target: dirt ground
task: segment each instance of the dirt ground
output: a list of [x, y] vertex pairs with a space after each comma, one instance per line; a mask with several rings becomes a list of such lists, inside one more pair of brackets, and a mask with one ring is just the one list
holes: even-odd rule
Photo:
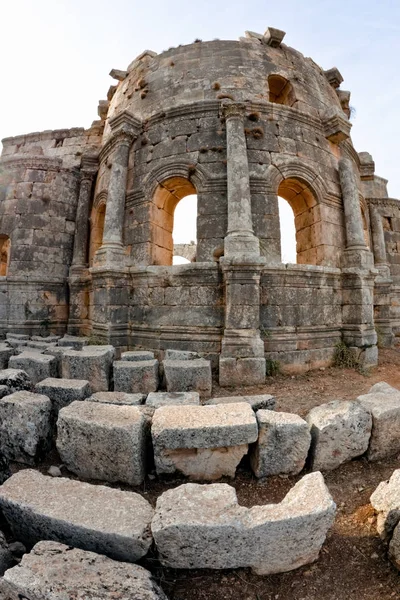
[[[332, 472], [324, 473], [326, 483], [338, 507], [335, 523], [328, 535], [317, 562], [288, 573], [269, 576], [256, 576], [248, 569], [218, 571], [206, 570], [174, 570], [162, 568], [154, 555], [149, 555], [139, 563], [150, 570], [171, 600], [400, 600], [400, 575], [388, 561], [385, 549], [376, 532], [374, 513], [368, 499], [380, 482], [389, 478], [394, 470], [400, 467], [400, 455], [389, 460], [369, 464], [364, 458], [355, 460]], [[277, 400], [276, 410], [294, 412], [304, 416], [312, 407], [336, 399], [354, 399], [359, 395], [367, 392], [374, 383], [382, 380], [400, 389], [400, 350], [380, 350], [380, 365], [367, 375], [348, 369], [329, 368], [295, 376], [278, 376], [268, 379], [266, 386], [234, 390], [235, 395], [242, 393], [271, 393]], [[239, 502], [245, 506], [279, 502], [300, 477], [272, 477], [265, 481], [258, 481], [243, 463], [234, 481], [223, 479], [236, 488]], [[186, 479], [178, 478], [161, 481], [154, 477], [139, 488], [126, 488], [139, 492], [154, 505], [158, 496], [167, 489], [184, 483]], [[40, 468], [45, 473], [49, 464], [59, 464], [59, 458], [54, 453]], [[216, 388], [214, 396], [227, 395], [227, 391]]]

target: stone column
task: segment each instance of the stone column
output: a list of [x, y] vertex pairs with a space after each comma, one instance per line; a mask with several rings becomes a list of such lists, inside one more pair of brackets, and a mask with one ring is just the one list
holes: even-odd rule
[[377, 268], [384, 267], [388, 268], [388, 264], [387, 259], [383, 225], [382, 220], [382, 216], [379, 211], [378, 207], [372, 205], [370, 209], [370, 213], [372, 232], [374, 257], [375, 261], [375, 265]]
[[264, 345], [261, 339], [259, 327], [260, 323], [260, 281], [261, 271], [265, 261], [260, 256], [259, 239], [254, 235], [252, 219], [249, 173], [246, 140], [244, 130], [244, 121], [245, 109], [243, 105], [234, 103], [223, 106], [223, 111], [226, 121], [227, 147], [228, 231], [224, 241], [224, 255], [221, 259], [220, 264], [223, 272], [225, 288], [225, 326], [219, 364], [219, 381], [221, 386], [254, 385], [264, 383], [266, 374], [266, 364], [264, 356]]
[[343, 254], [342, 271], [342, 328], [343, 340], [353, 351], [360, 363], [368, 367], [377, 364], [377, 338], [374, 321], [374, 282], [376, 273], [373, 269], [373, 257], [365, 242], [357, 182], [354, 172], [352, 160], [343, 157], [339, 162], [339, 172], [345, 217], [346, 239], [346, 248]]
[[393, 334], [391, 322], [391, 290], [393, 281], [391, 277], [390, 268], [387, 259], [382, 216], [377, 205], [370, 204], [370, 215], [372, 231], [372, 235], [375, 266], [379, 273], [375, 280], [374, 297], [374, 319], [379, 338], [379, 345], [385, 347], [391, 347], [393, 342]]
[[72, 264], [70, 270], [70, 274], [76, 274], [87, 268], [88, 237], [89, 231], [89, 215], [91, 195], [93, 179], [98, 169], [98, 155], [82, 155], [81, 166], [81, 177], [79, 194], [75, 224], [75, 231]]
[[227, 178], [228, 200], [228, 224], [227, 235], [224, 242], [224, 256], [229, 257], [235, 255], [245, 255], [260, 256], [259, 241], [254, 234], [252, 218], [249, 173], [246, 139], [244, 129], [245, 106], [237, 103], [224, 104], [222, 109], [226, 122], [227, 150]]
[[123, 232], [128, 165], [130, 149], [133, 141], [138, 135], [140, 124], [138, 120], [125, 111], [109, 121], [112, 132], [112, 137], [109, 143], [114, 145], [114, 150], [111, 159], [112, 163], [110, 179], [108, 189], [102, 246], [95, 255], [94, 266], [96, 267], [108, 264], [122, 267], [126, 262], [126, 257], [123, 246]]

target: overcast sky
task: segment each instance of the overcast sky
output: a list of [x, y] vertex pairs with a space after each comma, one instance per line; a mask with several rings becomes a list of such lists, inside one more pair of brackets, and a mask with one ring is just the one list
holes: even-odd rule
[[263, 33], [269, 25], [287, 31], [285, 42], [313, 59], [325, 69], [337, 66], [345, 79], [341, 88], [352, 91], [351, 104], [355, 109], [352, 136], [357, 151], [369, 151], [374, 157], [377, 174], [389, 179], [389, 196], [400, 198], [400, 177], [398, 143], [400, 136], [399, 108], [400, 104], [400, 0], [273, 0], [232, 0], [228, 2], [165, 0], [4, 0], [1, 10], [0, 54], [1, 58], [0, 138], [37, 131], [78, 126], [88, 127], [97, 117], [98, 100], [106, 98], [107, 91], [113, 80], [107, 75], [112, 68], [125, 69], [132, 60], [145, 49], [161, 52], [169, 47], [193, 42], [197, 37], [203, 40], [240, 38], [246, 29]]

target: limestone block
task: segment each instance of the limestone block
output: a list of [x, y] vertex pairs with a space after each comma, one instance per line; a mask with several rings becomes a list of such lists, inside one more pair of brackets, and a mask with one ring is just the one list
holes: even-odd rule
[[154, 511], [148, 502], [138, 494], [68, 479], [45, 476], [34, 470], [26, 469], [15, 474], [0, 487], [0, 507], [15, 537], [30, 547], [44, 539], [56, 541], [75, 547], [100, 553], [122, 561], [134, 562], [146, 554], [152, 542], [150, 524]]
[[15, 392], [23, 390], [30, 390], [32, 386], [31, 381], [28, 375], [25, 371], [17, 369], [10, 368], [6, 369], [0, 370], [0, 385], [3, 386], [4, 385], [8, 387], [11, 392]]
[[398, 524], [394, 530], [392, 538], [390, 541], [388, 554], [389, 558], [394, 566], [400, 571], [400, 527]]
[[199, 354], [196, 352], [179, 350], [171, 349], [167, 349], [164, 356], [164, 360], [195, 360], [200, 358]]
[[20, 369], [24, 371], [28, 374], [33, 385], [46, 378], [51, 377], [57, 377], [57, 362], [55, 357], [49, 355], [41, 354], [37, 352], [27, 350], [19, 355], [11, 357], [9, 362], [10, 368]]
[[264, 358], [236, 358], [220, 357], [219, 362], [219, 383], [221, 387], [247, 386], [258, 385], [265, 383], [266, 373], [266, 362]]
[[11, 332], [7, 333], [6, 334], [6, 339], [9, 340], [28, 340], [30, 339], [29, 335], [25, 334], [9, 333]]
[[228, 396], [212, 398], [206, 401], [205, 405], [231, 404], [229, 403], [245, 402], [249, 403], [252, 409], [255, 411], [262, 409], [270, 410], [274, 410], [275, 406], [275, 399], [272, 395], [268, 394], [262, 394], [260, 395], [236, 396]]
[[356, 399], [367, 410], [372, 414], [372, 429], [369, 446], [366, 455], [368, 459], [372, 461], [382, 459], [393, 455], [400, 451], [400, 392], [391, 394], [379, 392], [360, 396]]
[[370, 498], [371, 504], [377, 513], [377, 529], [378, 533], [382, 539], [386, 540], [390, 539], [396, 526], [397, 526], [400, 520], [400, 469], [396, 469], [388, 481], [381, 482]]
[[368, 393], [369, 394], [377, 393], [394, 394], [398, 394], [399, 390], [385, 382], [382, 381], [375, 384], [371, 387]]
[[83, 400], [88, 397], [91, 393], [89, 382], [86, 380], [53, 378], [47, 378], [36, 384], [35, 389], [36, 392], [48, 396], [52, 402], [54, 414], [57, 415], [60, 409], [68, 405], [77, 400]]
[[164, 372], [165, 376], [167, 392], [180, 392], [197, 391], [201, 397], [207, 398], [211, 396], [212, 385], [211, 362], [204, 359], [180, 360], [171, 359], [163, 361]]
[[5, 343], [1, 343], [0, 346], [0, 369], [7, 369], [8, 367], [9, 360], [14, 353], [14, 349], [7, 344]]
[[32, 336], [31, 339], [33, 341], [40, 342], [44, 342], [50, 344], [58, 342], [59, 341], [61, 336], [59, 336], [51, 334], [52, 335], [44, 336]]
[[19, 566], [8, 571], [3, 581], [0, 581], [0, 596], [12, 600], [21, 600], [21, 598], [38, 598], [42, 600], [91, 599], [111, 600], [126, 598], [145, 600], [167, 600], [166, 596], [154, 582], [150, 573], [141, 566], [118, 562], [102, 555], [74, 548], [52, 541], [42, 541], [35, 545], [30, 553], [24, 555]]
[[140, 485], [145, 477], [145, 461], [146, 441], [148, 429], [148, 421], [138, 408], [134, 406], [117, 406], [110, 404], [77, 401], [60, 411], [57, 423], [57, 449], [63, 462], [69, 470], [83, 478], [100, 480], [110, 482], [121, 482], [133, 485]]
[[80, 350], [84, 347], [88, 345], [89, 341], [89, 338], [69, 335], [65, 335], [64, 337], [58, 340], [58, 346], [67, 346], [71, 347], [75, 350]]
[[372, 426], [372, 417], [368, 410], [359, 403], [344, 401], [334, 401], [329, 403], [313, 408], [306, 417], [311, 432], [312, 440], [310, 457], [312, 470], [331, 470], [336, 468], [341, 464], [365, 453], [368, 447]]
[[11, 472], [10, 470], [8, 458], [5, 455], [1, 449], [0, 454], [0, 485], [7, 479], [11, 476]]
[[62, 356], [61, 360], [62, 370], [61, 368], [62, 377], [68, 379], [79, 379], [88, 380], [91, 388], [93, 392], [102, 391], [108, 391], [110, 386], [111, 372], [114, 355], [114, 350], [113, 346], [89, 346], [79, 350], [70, 350], [65, 352]]
[[151, 392], [147, 397], [145, 404], [156, 409], [157, 409], [163, 406], [180, 405], [200, 405], [200, 397], [198, 392]]
[[34, 394], [28, 391], [19, 391], [0, 399], [0, 450], [8, 459], [27, 464], [34, 464], [44, 454], [49, 450], [51, 443], [52, 425], [51, 418], [51, 400], [44, 395]]
[[94, 402], [98, 402], [108, 404], [137, 406], [142, 405], [147, 395], [139, 393], [133, 394], [122, 392], [98, 392], [87, 398], [87, 401]]
[[158, 373], [159, 364], [157, 360], [153, 359], [144, 361], [115, 361], [113, 365], [114, 383], [114, 390], [129, 393], [140, 393], [147, 394], [157, 390], [159, 382], [159, 371]]
[[2, 398], [11, 393], [10, 389], [5, 385], [0, 385], [0, 398]]
[[[12, 554], [9, 548], [4, 534], [0, 530], [0, 582], [3, 575], [5, 571], [13, 566], [14, 566], [15, 562]], [[0, 590], [0, 598], [2, 598], [1, 593], [1, 587]]]
[[311, 441], [311, 437], [307, 423], [297, 415], [289, 413], [277, 412], [266, 410], [259, 410], [256, 414], [259, 430], [258, 440], [251, 449], [250, 460], [252, 469], [257, 477], [265, 477], [271, 475], [285, 474], [292, 475], [298, 474], [304, 467]]
[[146, 361], [153, 360], [154, 358], [154, 353], [149, 351], [127, 351], [121, 353], [121, 360], [124, 361]]
[[215, 480], [224, 475], [234, 477], [237, 465], [248, 449], [248, 444], [257, 440], [257, 423], [253, 412], [247, 403], [214, 406], [164, 406], [155, 411], [151, 428], [156, 470], [159, 474], [179, 471], [193, 479], [206, 480]]
[[321, 474], [316, 472], [302, 478], [289, 492], [281, 503], [247, 508], [238, 505], [235, 489], [227, 484], [214, 484], [208, 485], [186, 484], [167, 491], [158, 498], [152, 526], [152, 530], [162, 564], [169, 567], [193, 569], [204, 568], [219, 569], [249, 567], [259, 575], [264, 575], [289, 571], [316, 560], [329, 528], [333, 524], [336, 508]]

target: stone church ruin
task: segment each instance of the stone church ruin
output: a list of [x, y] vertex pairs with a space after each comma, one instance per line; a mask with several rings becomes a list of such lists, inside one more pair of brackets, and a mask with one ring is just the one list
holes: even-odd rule
[[[311, 59], [282, 43], [285, 33], [270, 27], [264, 35], [249, 32], [238, 41], [210, 41], [172, 48], [160, 54], [145, 50], [125, 71], [113, 69], [110, 74], [116, 81], [98, 107], [99, 118], [91, 127], [33, 133], [5, 139], [0, 164], [0, 325], [2, 333], [84, 335], [117, 347], [161, 351], [167, 348], [194, 351], [211, 360], [222, 385], [263, 383], [267, 361], [278, 361], [283, 369], [295, 371], [331, 364], [336, 344], [342, 339], [369, 366], [377, 363], [377, 344], [390, 345], [400, 326], [400, 202], [387, 197], [386, 181], [375, 174], [372, 155], [354, 150], [350, 135], [350, 92], [341, 89], [342, 77], [337, 68], [324, 71]], [[174, 210], [180, 201], [190, 194], [198, 195], [196, 248], [188, 248], [190, 264], [172, 266]], [[298, 264], [282, 264], [278, 197], [285, 198], [294, 212]]]

